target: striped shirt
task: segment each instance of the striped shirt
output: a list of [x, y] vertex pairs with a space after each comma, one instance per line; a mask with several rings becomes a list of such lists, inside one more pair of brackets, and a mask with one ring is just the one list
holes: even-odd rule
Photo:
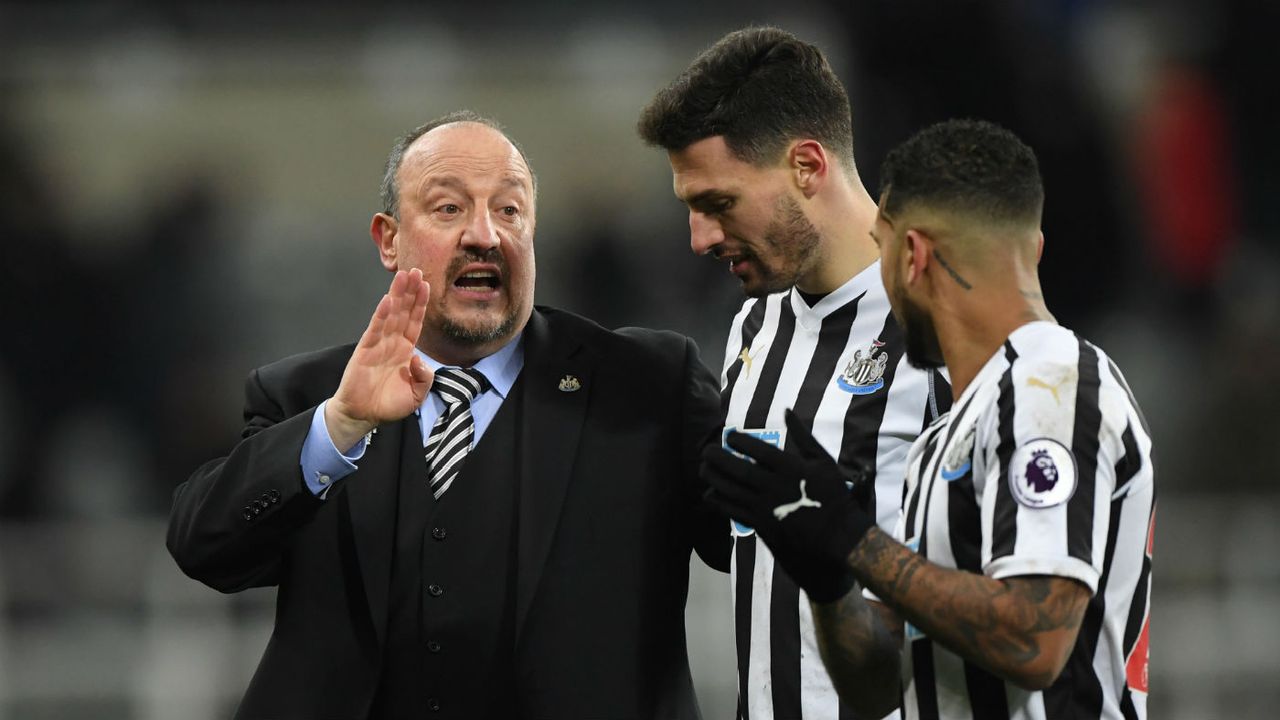
[[894, 535], [935, 564], [1000, 578], [1028, 575], [1049, 575], [1077, 579], [1092, 592], [1075, 647], [1060, 678], [1045, 691], [1026, 691], [968, 662], [907, 624], [903, 651], [904, 715], [909, 718], [1017, 718], [1022, 719], [1145, 718], [1151, 538], [1154, 518], [1154, 492], [1150, 434], [1121, 372], [1101, 350], [1057, 324], [1034, 322], [1018, 328], [975, 377], [945, 418], [932, 424], [910, 450], [903, 517]]
[[[873, 471], [877, 521], [888, 530], [896, 525], [900, 512], [907, 452], [926, 424], [949, 406], [950, 392], [941, 374], [913, 369], [905, 360], [902, 332], [892, 316], [876, 262], [810, 308], [794, 289], [746, 302], [731, 326], [722, 381], [726, 426], [785, 442], [784, 411], [791, 407], [819, 441], [843, 466]], [[841, 705], [819, 655], [809, 602], [751, 530], [735, 523], [730, 529], [735, 538], [732, 571], [739, 694], [738, 715], [745, 720], [838, 720], [852, 715]]]

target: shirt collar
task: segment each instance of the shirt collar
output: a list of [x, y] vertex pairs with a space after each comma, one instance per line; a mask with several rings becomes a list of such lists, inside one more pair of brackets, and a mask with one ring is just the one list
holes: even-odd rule
[[793, 285], [788, 292], [793, 311], [800, 324], [808, 329], [819, 329], [823, 319], [855, 298], [881, 283], [879, 258], [822, 299], [810, 308]]
[[[475, 363], [472, 368], [482, 373], [488, 380], [492, 390], [496, 392], [504, 401], [523, 367], [524, 358], [523, 351], [523, 331], [499, 350]], [[413, 351], [424, 360], [433, 372], [445, 366], [418, 348]]]

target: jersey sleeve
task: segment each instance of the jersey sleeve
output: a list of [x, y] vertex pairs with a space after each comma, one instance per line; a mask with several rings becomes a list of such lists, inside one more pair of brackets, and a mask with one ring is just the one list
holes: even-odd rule
[[1111, 391], [1101, 388], [1099, 355], [1082, 339], [1070, 347], [1073, 357], [1063, 350], [1054, 356], [1068, 359], [1057, 363], [1029, 359], [1014, 361], [1000, 379], [998, 400], [985, 427], [982, 509], [984, 573], [994, 578], [1028, 575], [1051, 575], [1076, 579], [1096, 593], [1102, 567], [1119, 439], [1112, 422], [1103, 419], [1120, 411], [1107, 408], [1116, 403]]

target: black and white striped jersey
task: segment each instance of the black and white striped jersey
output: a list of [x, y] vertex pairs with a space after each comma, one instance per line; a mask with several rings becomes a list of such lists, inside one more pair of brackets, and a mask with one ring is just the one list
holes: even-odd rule
[[968, 386], [945, 418], [932, 424], [913, 446], [909, 455], [904, 513], [894, 535], [933, 563], [998, 578], [1028, 575], [1051, 575], [1077, 579], [1093, 593], [1068, 665], [1054, 685], [1043, 691], [1027, 691], [988, 672], [907, 625], [903, 653], [903, 714], [908, 718], [1016, 718], [1021, 719], [1146, 718], [1147, 646], [1154, 493], [1150, 435], [1141, 413], [1119, 369], [1101, 350], [1063, 327], [1047, 322], [1033, 322], [1017, 329]]
[[[948, 409], [951, 393], [942, 375], [910, 368], [905, 358], [902, 332], [892, 316], [876, 262], [810, 308], [794, 289], [746, 302], [731, 326], [722, 381], [726, 425], [780, 444], [785, 442], [784, 410], [792, 407], [818, 440], [843, 465], [875, 472], [874, 496], [878, 523], [890, 530], [900, 515], [907, 452], [927, 423]], [[847, 718], [819, 656], [809, 602], [751, 530], [735, 523], [731, 530], [735, 537], [732, 569], [739, 695], [739, 717], [745, 720], [806, 720]]]

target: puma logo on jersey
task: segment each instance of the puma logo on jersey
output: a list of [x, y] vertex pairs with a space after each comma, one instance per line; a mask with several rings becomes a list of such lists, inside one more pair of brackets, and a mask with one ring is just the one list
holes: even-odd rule
[[800, 497], [797, 501], [777, 506], [773, 511], [775, 518], [780, 521], [792, 513], [803, 507], [821, 507], [821, 503], [808, 498], [806, 492], [806, 480], [802, 479], [799, 481]]
[[748, 347], [744, 346], [741, 350], [737, 358], [742, 361], [744, 369], [745, 377], [750, 377], [753, 358], [749, 351]]
[[1055, 399], [1055, 403], [1060, 404], [1060, 400], [1058, 392], [1059, 388], [1066, 382], [1065, 378], [1054, 384], [1047, 383], [1039, 378], [1033, 376], [1028, 378], [1027, 382], [1028, 386], [1044, 389], [1050, 392]]

